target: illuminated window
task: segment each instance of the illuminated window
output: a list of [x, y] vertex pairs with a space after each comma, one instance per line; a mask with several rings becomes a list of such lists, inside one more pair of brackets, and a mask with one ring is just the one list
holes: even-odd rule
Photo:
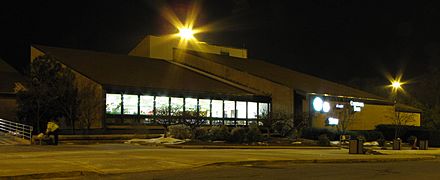
[[246, 117], [246, 102], [242, 101], [237, 101], [237, 118], [241, 118], [245, 119]]
[[193, 98], [185, 98], [185, 111], [191, 115], [192, 116], [196, 116], [197, 114], [197, 99]]
[[138, 114], [138, 95], [132, 95], [124, 94], [123, 97], [123, 109], [124, 107], [123, 113], [126, 114], [135, 115], [133, 114]]
[[161, 116], [168, 116], [169, 114], [168, 115], [169, 109], [169, 97], [156, 97], [156, 115]]
[[223, 120], [212, 120], [212, 125], [223, 125]]
[[224, 101], [224, 110], [225, 118], [235, 118], [235, 102], [233, 101]]
[[[210, 117], [210, 100], [208, 99], [199, 99], [199, 114], [200, 112], [199, 116], [204, 117]], [[222, 111], [221, 109], [221, 107], [219, 111], [220, 112], [220, 116]]]
[[237, 120], [237, 125], [244, 126], [246, 125], [246, 121], [244, 120]]
[[248, 119], [256, 119], [257, 117], [257, 103], [255, 102], [248, 102]]
[[235, 121], [233, 120], [225, 120], [224, 123], [226, 125], [235, 125]]
[[183, 111], [183, 98], [171, 97], [171, 115], [177, 116], [181, 115], [181, 114]]
[[259, 103], [259, 117], [260, 119], [264, 119], [268, 118], [269, 112], [269, 104], [267, 103]]
[[145, 115], [153, 115], [154, 113], [154, 96], [146, 96], [142, 95], [141, 97], [140, 95], [140, 114]]
[[223, 116], [223, 101], [221, 100], [212, 100], [212, 117], [217, 118], [222, 118]]
[[122, 104], [121, 98], [121, 94], [106, 94], [106, 113], [111, 114], [121, 114], [121, 102]]

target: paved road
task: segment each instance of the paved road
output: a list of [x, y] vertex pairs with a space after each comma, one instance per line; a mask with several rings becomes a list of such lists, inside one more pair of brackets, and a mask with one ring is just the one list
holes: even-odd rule
[[140, 173], [119, 175], [89, 176], [78, 178], [69, 178], [72, 179], [87, 179], [91, 178], [116, 179], [137, 179], [174, 180], [172, 179], [180, 180], [189, 179], [193, 180], [218, 179], [247, 179], [251, 180], [284, 179], [333, 179], [337, 180], [346, 179], [353, 179], [357, 180], [366, 179], [397, 179], [401, 180], [410, 179], [416, 179], [420, 180], [425, 179], [440, 179], [440, 160], [431, 160], [429, 161], [409, 161], [397, 162], [375, 163], [315, 163], [279, 164], [263, 165], [241, 166], [211, 166], [182, 170], [160, 171], [144, 173]]
[[[399, 154], [393, 154], [395, 151], [383, 151], [389, 155], [350, 155], [347, 150], [332, 149], [328, 150], [288, 149], [173, 149], [160, 147], [123, 144], [102, 144], [98, 145], [72, 145], [50, 146], [0, 146], [0, 178], [14, 177], [31, 178], [64, 177], [77, 176], [85, 174], [89, 176], [104, 176], [110, 174], [121, 174], [141, 172], [178, 172], [179, 168], [183, 172], [190, 171], [194, 171], [197, 176], [198, 169], [191, 169], [199, 167], [208, 167], [208, 169], [201, 168], [201, 174], [210, 173], [209, 168], [227, 168], [223, 171], [230, 171], [236, 175], [242, 175], [241, 171], [248, 172], [251, 176], [253, 172], [246, 171], [246, 169], [254, 169], [258, 172], [272, 169], [276, 170], [287, 165], [292, 165], [292, 162], [352, 162], [389, 161], [415, 159], [432, 159], [434, 155], [440, 155], [440, 149], [435, 149], [424, 151], [399, 151]], [[274, 167], [266, 167], [259, 165], [263, 162], [278, 165]], [[232, 164], [238, 165], [236, 167], [224, 166]], [[286, 173], [292, 174], [287, 168]], [[176, 174], [177, 177], [187, 177]], [[255, 168], [260, 166], [265, 168]]]

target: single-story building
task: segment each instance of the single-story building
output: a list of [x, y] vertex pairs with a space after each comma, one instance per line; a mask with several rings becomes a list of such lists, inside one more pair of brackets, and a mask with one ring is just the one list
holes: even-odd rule
[[406, 124], [420, 126], [421, 110], [403, 105], [398, 105], [384, 98], [356, 89], [289, 69], [260, 60], [247, 58], [247, 49], [242, 49], [210, 45], [205, 43], [190, 43], [184, 46], [176, 39], [169, 39], [153, 36], [148, 36], [126, 55], [35, 45], [31, 46], [31, 61], [40, 55], [49, 54], [55, 57], [59, 62], [73, 71], [76, 76], [76, 82], [80, 90], [93, 87], [94, 94], [93, 98], [96, 103], [94, 111], [96, 116], [91, 128], [106, 129], [111, 128], [134, 127], [152, 124], [156, 118], [171, 117], [177, 118], [184, 112], [192, 112], [193, 118], [207, 119], [206, 124], [213, 125], [223, 124], [233, 126], [247, 125], [251, 123], [257, 123], [266, 118], [277, 118], [281, 117], [289, 119], [296, 125], [302, 123], [311, 127], [324, 128], [334, 128], [350, 119], [347, 129], [354, 130], [370, 130], [381, 124], [393, 124], [396, 119], [396, 113], [405, 115], [407, 119]]

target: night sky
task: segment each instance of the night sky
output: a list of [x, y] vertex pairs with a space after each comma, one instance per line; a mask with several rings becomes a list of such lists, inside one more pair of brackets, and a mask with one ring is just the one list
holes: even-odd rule
[[[214, 23], [215, 30], [195, 36], [200, 40], [212, 44], [247, 48], [251, 58], [260, 59], [338, 82], [346, 82], [354, 78], [368, 78], [385, 79], [383, 72], [394, 74], [398, 71], [404, 71], [404, 78], [414, 78], [424, 73], [429, 65], [440, 64], [440, 1], [379, 1], [367, 0], [361, 1], [333, 0], [282, 1], [208, 0], [199, 2], [201, 10], [195, 27]], [[2, 4], [1, 9], [1, 42], [0, 56], [15, 67], [22, 70], [29, 58], [29, 47], [32, 43], [53, 46], [93, 50], [126, 54], [132, 48], [147, 34], [160, 35], [177, 32], [160, 14], [159, 9], [165, 5], [174, 10], [183, 22], [191, 1], [142, 1], [136, 0], [102, 1], [16, 1], [12, 4]]]

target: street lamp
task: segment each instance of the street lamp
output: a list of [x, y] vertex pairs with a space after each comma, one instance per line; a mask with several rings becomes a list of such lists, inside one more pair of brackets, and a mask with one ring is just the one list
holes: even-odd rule
[[179, 31], [179, 35], [182, 39], [187, 40], [193, 39], [194, 37], [194, 31], [190, 28], [180, 28]]

